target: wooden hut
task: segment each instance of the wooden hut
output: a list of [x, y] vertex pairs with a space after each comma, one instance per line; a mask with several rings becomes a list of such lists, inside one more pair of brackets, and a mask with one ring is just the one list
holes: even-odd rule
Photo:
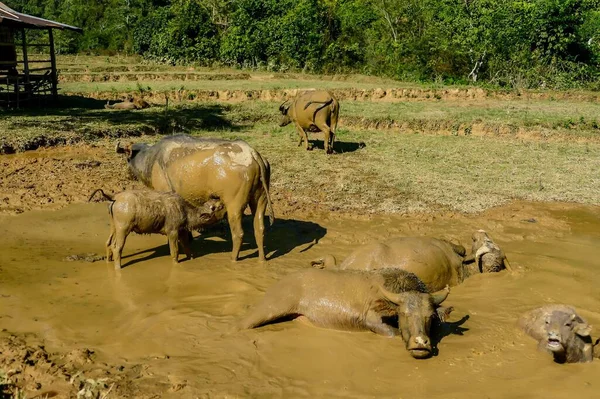
[[[53, 29], [70, 30], [82, 33], [82, 29], [76, 27], [16, 12], [0, 1], [0, 106], [7, 107], [18, 107], [30, 103], [39, 103], [41, 99], [51, 96], [56, 99], [58, 94], [57, 81], [57, 74], [54, 45]], [[35, 35], [35, 43], [30, 43], [27, 39], [27, 33], [30, 29], [45, 32], [45, 35]]]

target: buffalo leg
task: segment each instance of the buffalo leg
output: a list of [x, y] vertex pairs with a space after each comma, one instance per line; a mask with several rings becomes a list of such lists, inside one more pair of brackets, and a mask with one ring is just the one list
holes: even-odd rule
[[307, 133], [306, 132], [300, 125], [296, 124], [296, 128], [300, 137], [300, 139], [299, 146], [301, 142], [304, 141], [305, 147], [306, 150], [310, 150]]
[[183, 231], [179, 233], [179, 242], [181, 245], [183, 250], [186, 255], [187, 259], [193, 259], [193, 255], [191, 251], [190, 242], [190, 240], [191, 232], [185, 231]]
[[321, 131], [323, 132], [324, 136], [324, 148], [327, 154], [329, 154], [333, 153], [333, 140], [334, 134], [326, 123], [319, 123], [315, 122], [317, 127]]
[[113, 225], [111, 222], [111, 229], [110, 234], [106, 242], [106, 261], [107, 263], [112, 261], [113, 259], [113, 251], [112, 249], [115, 232], [115, 230]]
[[113, 242], [113, 246], [114, 266], [116, 270], [121, 270], [121, 264], [122, 252], [127, 238], [128, 232], [123, 229], [116, 229]]
[[178, 248], [179, 240], [179, 236], [178, 232], [169, 232], [168, 237], [170, 253], [173, 263], [178, 263], [179, 247]]
[[248, 329], [255, 328], [276, 320], [295, 313], [294, 309], [296, 304], [282, 299], [283, 298], [274, 298], [273, 296], [266, 298], [243, 319], [238, 323], [238, 329]]
[[254, 217], [254, 232], [259, 254], [259, 261], [263, 262], [266, 260], [264, 246], [264, 218], [266, 207], [266, 195], [262, 194], [258, 200], [252, 200], [250, 204], [251, 210]]
[[231, 257], [232, 261], [237, 261], [239, 256], [240, 251], [244, 234], [242, 226], [242, 218], [243, 210], [237, 210], [227, 213], [229, 223], [231, 232], [233, 246], [232, 251]]
[[367, 316], [366, 323], [367, 328], [373, 332], [385, 336], [392, 337], [400, 335], [400, 331], [397, 329], [389, 325], [382, 322], [381, 315], [373, 312], [369, 312]]

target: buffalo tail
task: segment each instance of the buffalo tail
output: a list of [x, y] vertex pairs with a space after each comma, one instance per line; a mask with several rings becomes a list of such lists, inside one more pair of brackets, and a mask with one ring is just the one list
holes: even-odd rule
[[101, 189], [97, 189], [91, 194], [88, 200], [89, 203], [98, 191], [99, 192], [100, 192], [105, 200], [112, 201], [114, 201], [114, 198], [107, 194]]
[[251, 151], [254, 160], [258, 163], [260, 172], [260, 179], [267, 198], [267, 206], [269, 214], [270, 225], [272, 226], [274, 219], [274, 212], [272, 206], [272, 204], [268, 187], [266, 180], [266, 174], [267, 176], [266, 167], [264, 161], [261, 155], [254, 150]]
[[305, 110], [311, 105], [314, 103], [318, 104], [322, 104], [321, 105], [317, 107], [313, 114], [312, 120], [314, 121], [317, 113], [322, 109], [328, 106], [333, 103], [333, 99], [331, 99], [325, 102], [310, 101], [306, 104], [304, 108]]

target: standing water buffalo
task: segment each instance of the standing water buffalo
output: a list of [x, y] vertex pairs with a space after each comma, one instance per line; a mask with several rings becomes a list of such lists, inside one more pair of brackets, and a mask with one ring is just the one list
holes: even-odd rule
[[[429, 336], [432, 319], [436, 318], [442, 322], [453, 309], [439, 306], [449, 295], [449, 287], [437, 294], [430, 294], [424, 284], [413, 274], [397, 269], [384, 269], [373, 272], [355, 271], [321, 270], [310, 269], [289, 275], [284, 278], [268, 289], [263, 299], [237, 326], [241, 329], [254, 328], [290, 316], [303, 316], [315, 326], [342, 330], [369, 331], [390, 337], [401, 335], [410, 354], [417, 359], [431, 356], [432, 348]], [[399, 329], [389, 324], [389, 319], [397, 316]]]
[[245, 141], [239, 140], [232, 141], [208, 138], [195, 138], [188, 135], [177, 135], [164, 138], [154, 145], [142, 144], [133, 144], [123, 148], [117, 143], [117, 152], [126, 154], [130, 172], [147, 186], [158, 191], [174, 191], [192, 204], [198, 206], [205, 202], [210, 197], [219, 197], [224, 205], [231, 231], [233, 244], [232, 261], [238, 259], [243, 237], [242, 218], [245, 208], [249, 204], [254, 218], [254, 230], [260, 261], [265, 261], [264, 242], [264, 215], [268, 207], [271, 225], [274, 215], [269, 194], [270, 168], [269, 163]]
[[300, 137], [298, 145], [300, 146], [303, 140], [307, 150], [310, 150], [306, 131], [315, 132], [321, 131], [324, 135], [324, 147], [327, 154], [333, 153], [333, 149], [339, 114], [339, 104], [336, 98], [330, 92], [322, 90], [300, 92], [293, 100], [284, 102], [279, 108], [282, 115], [280, 126], [285, 126], [294, 121], [298, 133]]
[[[465, 248], [445, 240], [427, 237], [404, 237], [392, 238], [382, 242], [376, 242], [364, 245], [358, 248], [353, 252], [337, 267], [335, 257], [329, 255], [311, 262], [313, 266], [324, 268], [336, 267], [340, 269], [375, 270], [385, 268], [397, 268], [413, 273], [419, 277], [431, 291], [437, 291], [448, 285], [453, 286], [461, 283], [471, 275], [483, 272], [500, 271], [492, 268], [487, 268], [482, 271], [477, 267], [483, 256], [490, 255], [488, 262], [493, 262], [494, 251], [486, 249], [480, 251], [475, 240], [481, 238], [480, 232], [473, 234], [473, 247], [475, 254], [465, 258]], [[497, 256], [505, 257], [498, 248]], [[503, 257], [498, 261], [502, 263]], [[473, 263], [474, 259], [478, 263]]]
[[127, 237], [132, 231], [141, 234], [159, 233], [168, 236], [170, 251], [173, 262], [177, 264], [179, 252], [178, 244], [181, 244], [187, 257], [191, 260], [192, 256], [189, 246], [189, 237], [188, 232], [211, 222], [215, 217], [215, 213], [223, 208], [221, 201], [213, 197], [197, 208], [192, 206], [176, 193], [170, 192], [166, 193], [146, 190], [129, 190], [119, 193], [112, 197], [104, 193], [101, 188], [92, 193], [89, 200], [99, 191], [104, 198], [110, 201], [109, 210], [111, 231], [106, 244], [106, 259], [109, 263], [114, 256], [115, 269], [121, 269], [121, 260], [123, 248]]
[[543, 306], [532, 310], [526, 313], [519, 319], [518, 324], [523, 331], [538, 341], [538, 349], [552, 354], [556, 362], [563, 363], [592, 362], [593, 357], [598, 357], [600, 353], [594, 354], [594, 348], [590, 334], [592, 328], [576, 312], [572, 306], [556, 304]]

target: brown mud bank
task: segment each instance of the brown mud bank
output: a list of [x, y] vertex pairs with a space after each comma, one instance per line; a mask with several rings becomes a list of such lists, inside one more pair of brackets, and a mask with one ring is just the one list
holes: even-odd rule
[[[240, 263], [229, 262], [230, 242], [226, 230], [208, 230], [193, 242], [199, 258], [172, 266], [164, 237], [131, 235], [124, 250], [124, 269], [118, 274], [105, 262], [65, 261], [72, 254], [102, 253], [108, 230], [106, 204], [74, 204], [57, 211], [35, 211], [0, 218], [0, 325], [15, 334], [31, 333], [43, 342], [50, 358], [57, 368], [73, 354], [95, 354], [91, 362], [74, 363], [63, 372], [65, 380], [51, 387], [41, 372], [21, 373], [28, 397], [35, 397], [36, 381], [66, 397], [74, 392], [66, 378], [81, 367], [82, 374], [96, 382], [100, 377], [88, 367], [110, 371], [104, 376], [102, 394], [114, 383], [117, 389], [130, 378], [136, 391], [117, 391], [114, 397], [178, 397], [374, 397], [547, 398], [596, 397], [599, 388], [600, 363], [561, 365], [553, 363], [550, 356], [536, 351], [536, 342], [518, 331], [515, 322], [521, 313], [545, 303], [569, 303], [594, 326], [600, 325], [600, 300], [597, 249], [600, 245], [600, 207], [554, 203], [544, 204], [517, 202], [475, 216], [423, 217], [376, 216], [346, 217], [325, 213], [308, 217], [280, 217], [266, 236], [269, 263], [258, 264], [252, 234], [245, 236]], [[475, 276], [453, 289], [446, 303], [455, 308], [446, 326], [436, 332], [437, 354], [429, 360], [415, 360], [407, 353], [401, 340], [381, 337], [371, 333], [348, 333], [315, 328], [293, 321], [242, 332], [231, 332], [231, 325], [261, 298], [266, 288], [286, 274], [306, 268], [310, 260], [328, 252], [342, 259], [361, 243], [400, 235], [425, 235], [457, 239], [466, 244], [473, 230], [484, 228], [505, 251], [517, 272]], [[19, 349], [30, 344], [7, 351], [9, 360], [23, 358]], [[246, 219], [245, 230], [250, 232], [251, 220]], [[5, 354], [0, 366], [8, 363]], [[600, 330], [591, 332], [596, 339]]]
[[[438, 89], [416, 88], [384, 88], [367, 89], [345, 88], [335, 88], [329, 90], [341, 101], [379, 101], [383, 102], [412, 101], [469, 100], [477, 99], [524, 100], [571, 100], [597, 102], [600, 97], [600, 93], [590, 92], [559, 92], [509, 91], [505, 92], [476, 88], [448, 88]], [[284, 101], [296, 95], [298, 91], [310, 89], [264, 89], [242, 90], [206, 90], [181, 88], [176, 90], [166, 90], [160, 91], [150, 90], [144, 92], [144, 98], [151, 103], [164, 104], [166, 96], [171, 101], [179, 102], [184, 101], [209, 101], [234, 102], [258, 100], [263, 101]], [[111, 91], [69, 92], [68, 94], [103, 100], [113, 100], [126, 97], [136, 91], [119, 92]]]
[[71, 82], [106, 82], [153, 81], [194, 81], [205, 80], [209, 81], [228, 80], [247, 80], [251, 78], [250, 74], [246, 73], [206, 73], [184, 72], [136, 72], [126, 73], [70, 73], [58, 75], [60, 83]]

